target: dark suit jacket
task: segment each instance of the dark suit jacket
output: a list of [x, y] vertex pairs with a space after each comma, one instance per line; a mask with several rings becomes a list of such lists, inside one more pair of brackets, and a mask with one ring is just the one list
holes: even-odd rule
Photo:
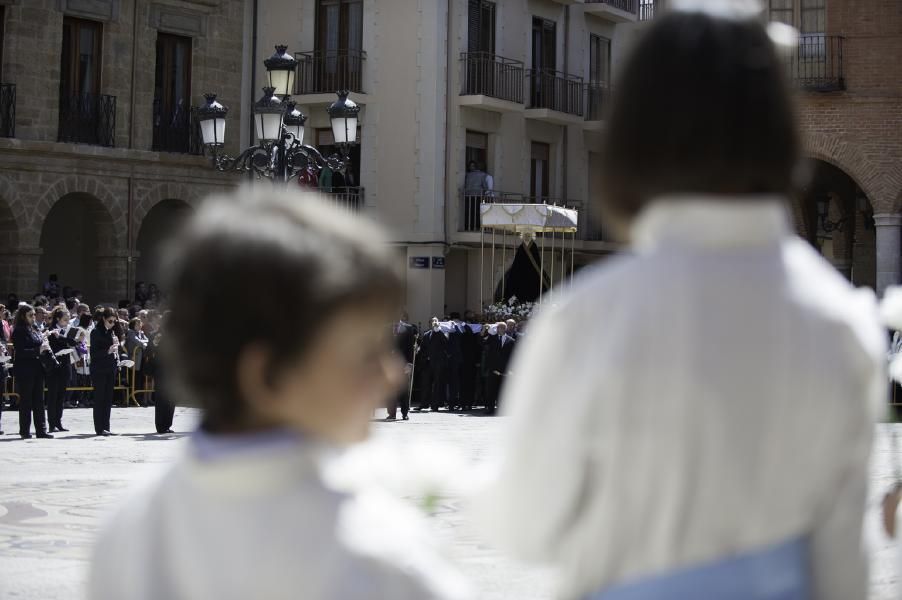
[[446, 366], [450, 355], [450, 341], [441, 331], [437, 332], [430, 330], [422, 336], [421, 350], [433, 368], [442, 368]]
[[107, 330], [102, 323], [94, 328], [91, 332], [90, 339], [90, 355], [91, 359], [90, 366], [90, 372], [93, 374], [106, 374], [115, 372], [118, 366], [118, 354], [110, 354], [109, 350], [113, 343], [113, 337], [112, 330]]
[[[78, 330], [72, 327], [66, 336], [55, 336], [51, 334], [48, 339], [51, 350], [54, 354], [65, 349], [75, 347], [76, 343], [74, 339], [74, 334], [71, 338], [68, 334]], [[62, 371], [67, 371], [71, 370], [71, 359], [67, 356], [58, 358], [59, 366], [57, 370]]]
[[40, 347], [43, 341], [41, 334], [35, 328], [24, 326], [18, 326], [14, 328], [12, 335], [12, 340], [14, 347], [14, 373], [16, 377], [29, 377], [42, 370], [40, 359]]
[[486, 351], [487, 370], [490, 375], [495, 371], [504, 374], [508, 371], [511, 357], [516, 343], [514, 339], [505, 335], [503, 342], [501, 336], [492, 336], [487, 344]]
[[417, 332], [417, 327], [403, 321], [399, 326], [398, 331], [395, 335], [395, 344], [396, 348], [399, 353], [407, 363], [412, 363], [414, 357], [416, 336]]

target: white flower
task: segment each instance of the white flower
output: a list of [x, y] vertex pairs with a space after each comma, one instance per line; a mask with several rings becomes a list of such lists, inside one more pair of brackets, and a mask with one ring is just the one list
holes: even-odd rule
[[880, 305], [880, 311], [882, 319], [885, 325], [890, 328], [898, 331], [902, 331], [902, 286], [891, 286], [886, 289], [883, 300]]

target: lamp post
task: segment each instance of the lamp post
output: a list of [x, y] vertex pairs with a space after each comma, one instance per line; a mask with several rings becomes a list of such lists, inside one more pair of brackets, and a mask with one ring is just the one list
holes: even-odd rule
[[336, 172], [346, 173], [350, 160], [350, 147], [356, 144], [359, 107], [348, 98], [349, 91], [337, 91], [338, 100], [326, 109], [330, 117], [335, 142], [340, 148], [340, 155], [325, 156], [314, 147], [303, 143], [305, 125], [307, 118], [297, 107], [290, 95], [293, 90], [297, 63], [287, 52], [287, 46], [278, 45], [274, 54], [264, 61], [269, 85], [263, 88], [263, 95], [253, 106], [253, 117], [258, 144], [247, 148], [235, 157], [223, 153], [227, 107], [218, 102], [215, 94], [205, 94], [206, 103], [196, 111], [204, 144], [209, 151], [213, 167], [220, 171], [252, 172], [258, 177], [287, 182], [311, 164], [320, 168], [327, 167]]

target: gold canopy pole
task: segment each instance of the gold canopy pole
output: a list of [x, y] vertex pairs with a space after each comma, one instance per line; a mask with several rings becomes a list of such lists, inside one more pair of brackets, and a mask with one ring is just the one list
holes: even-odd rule
[[480, 220], [480, 230], [481, 234], [480, 243], [480, 267], [479, 302], [479, 313], [482, 314], [484, 310], [484, 251], [485, 229], [481, 222], [481, 217]]
[[496, 230], [493, 226], [492, 231], [492, 252], [491, 269], [490, 284], [492, 288], [492, 304], [496, 303], [496, 297], [495, 293], [496, 287], [494, 283], [495, 265], [495, 257], [496, 235]]

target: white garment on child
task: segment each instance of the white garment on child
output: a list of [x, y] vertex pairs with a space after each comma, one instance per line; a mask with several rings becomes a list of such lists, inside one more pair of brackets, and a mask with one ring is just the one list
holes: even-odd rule
[[562, 566], [564, 598], [581, 598], [620, 582], [633, 582], [671, 571], [753, 551], [797, 537], [809, 539], [813, 598], [820, 600], [859, 600], [866, 597], [868, 578], [861, 536], [868, 479], [868, 461], [875, 419], [886, 394], [885, 364], [886, 338], [871, 290], [856, 290], [807, 243], [791, 234], [785, 200], [774, 198], [668, 198], [642, 212], [633, 228], [634, 254], [613, 259], [586, 273], [530, 326], [529, 339], [518, 350], [501, 404], [510, 415], [509, 433], [498, 477], [474, 513], [495, 542], [524, 558]]
[[412, 509], [376, 491], [356, 493], [329, 488], [322, 480], [320, 467], [323, 448], [299, 439], [286, 442], [284, 434], [259, 442], [233, 444], [224, 451], [213, 437], [198, 433], [186, 452], [153, 488], [127, 501], [102, 536], [95, 550], [89, 596], [92, 600], [246, 600], [252, 598], [272, 600], [461, 599], [469, 597], [466, 586], [431, 544], [424, 521]]

